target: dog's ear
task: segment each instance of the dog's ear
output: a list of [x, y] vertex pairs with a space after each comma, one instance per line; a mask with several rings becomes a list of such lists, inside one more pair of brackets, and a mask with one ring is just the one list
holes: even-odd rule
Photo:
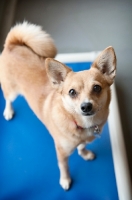
[[46, 67], [46, 71], [49, 78], [52, 84], [55, 88], [58, 88], [64, 81], [67, 75], [71, 70], [71, 69], [66, 66], [58, 61], [55, 60], [51, 58], [47, 58], [45, 61]]
[[99, 55], [96, 59], [92, 66], [93, 67], [98, 69], [105, 77], [110, 85], [113, 83], [116, 73], [116, 57], [115, 52], [113, 48], [113, 46], [112, 48], [111, 46], [107, 48], [99, 54]]

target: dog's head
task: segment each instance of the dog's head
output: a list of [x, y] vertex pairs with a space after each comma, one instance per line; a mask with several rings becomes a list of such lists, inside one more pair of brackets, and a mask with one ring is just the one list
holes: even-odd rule
[[95, 115], [100, 111], [103, 109], [107, 109], [109, 105], [110, 101], [110, 86], [113, 82], [116, 74], [116, 58], [114, 50], [112, 47], [108, 47], [101, 53], [100, 54], [92, 65], [90, 69], [88, 70], [78, 72], [74, 72], [69, 68], [63, 64], [50, 58], [46, 59], [46, 70], [49, 78], [54, 88], [55, 88], [61, 93], [64, 106], [68, 111], [75, 114], [75, 113], [84, 116], [91, 116]]

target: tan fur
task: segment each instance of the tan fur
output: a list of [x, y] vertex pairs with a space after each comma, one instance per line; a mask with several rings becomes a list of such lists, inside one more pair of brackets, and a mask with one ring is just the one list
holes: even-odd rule
[[[60, 170], [60, 183], [63, 188], [67, 190], [70, 186], [71, 180], [68, 170], [68, 166], [67, 162], [68, 156], [72, 153], [75, 148], [78, 148], [78, 153], [86, 160], [93, 159], [95, 154], [85, 149], [85, 145], [90, 142], [95, 138], [93, 133], [95, 125], [97, 125], [101, 132], [103, 126], [107, 119], [109, 111], [109, 105], [111, 97], [110, 90], [110, 86], [113, 82], [116, 70], [116, 58], [113, 47], [106, 48], [98, 57], [93, 64], [90, 70], [82, 71], [76, 73], [66, 66], [59, 62], [51, 58], [45, 58], [48, 57], [54, 57], [56, 54], [56, 49], [52, 40], [40, 27], [25, 22], [22, 24], [16, 25], [9, 33], [6, 40], [5, 47], [0, 57], [0, 79], [2, 88], [6, 102], [6, 106], [4, 111], [4, 115], [7, 120], [12, 118], [14, 112], [11, 103], [19, 94], [23, 95], [32, 109], [40, 120], [44, 123], [52, 136], [54, 140], [58, 159], [58, 163]], [[88, 112], [86, 117], [83, 115], [81, 106], [83, 102], [92, 104], [92, 110]], [[95, 85], [101, 86], [102, 90], [98, 93], [92, 90]], [[72, 98], [68, 92], [72, 89], [76, 90], [76, 95]]]

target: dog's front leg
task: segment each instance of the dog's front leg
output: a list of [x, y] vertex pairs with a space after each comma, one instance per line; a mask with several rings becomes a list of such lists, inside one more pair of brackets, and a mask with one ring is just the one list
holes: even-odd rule
[[60, 184], [64, 190], [68, 190], [70, 188], [71, 180], [69, 173], [68, 164], [68, 157], [69, 155], [65, 152], [64, 151], [62, 147], [56, 147], [58, 161], [58, 165], [60, 170]]

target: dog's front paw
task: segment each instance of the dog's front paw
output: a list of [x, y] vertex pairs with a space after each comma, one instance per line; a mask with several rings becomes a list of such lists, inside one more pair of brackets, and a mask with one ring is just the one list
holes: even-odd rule
[[61, 178], [60, 180], [60, 184], [64, 190], [68, 190], [70, 188], [71, 180], [70, 178]]
[[13, 118], [14, 112], [12, 108], [8, 109], [5, 109], [3, 115], [4, 117], [7, 121]]
[[92, 151], [88, 151], [87, 156], [86, 154], [85, 160], [91, 160], [95, 159], [96, 156], [95, 155]]
[[84, 149], [85, 150], [81, 151], [78, 152], [81, 157], [85, 160], [91, 160], [95, 159], [95, 154], [91, 151]]

